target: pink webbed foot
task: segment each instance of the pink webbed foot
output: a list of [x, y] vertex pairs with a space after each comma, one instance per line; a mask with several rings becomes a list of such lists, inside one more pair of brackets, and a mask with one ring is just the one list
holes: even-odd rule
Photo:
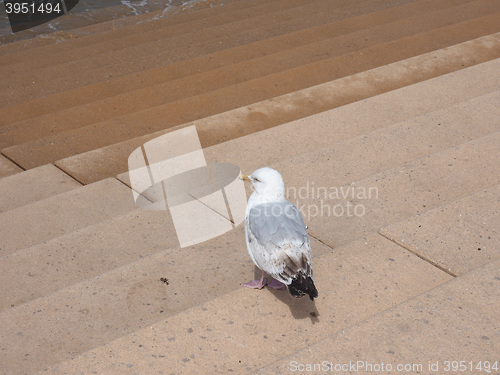
[[249, 288], [256, 289], [261, 289], [266, 285], [267, 281], [266, 279], [262, 279], [260, 280], [254, 280], [246, 283], [242, 283], [241, 285]]
[[275, 279], [273, 279], [266, 285], [270, 288], [277, 290], [282, 290], [286, 288], [286, 285]]
[[260, 280], [254, 280], [240, 285], [254, 289], [261, 289], [266, 285], [267, 281], [265, 278], [265, 272], [263, 271], [261, 271], [261, 276]]

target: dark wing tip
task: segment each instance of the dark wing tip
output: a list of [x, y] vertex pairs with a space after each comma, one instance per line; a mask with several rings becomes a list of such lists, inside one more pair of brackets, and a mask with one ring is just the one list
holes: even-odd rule
[[292, 284], [288, 285], [288, 289], [290, 293], [293, 297], [299, 298], [306, 294], [308, 295], [312, 301], [318, 296], [318, 292], [311, 277], [306, 275], [301, 271], [294, 279], [293, 277]]

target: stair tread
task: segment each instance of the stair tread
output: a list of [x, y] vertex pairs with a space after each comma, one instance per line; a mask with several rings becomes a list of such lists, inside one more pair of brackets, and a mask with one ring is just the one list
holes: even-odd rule
[[[439, 11], [441, 7], [417, 7], [412, 3], [407, 5], [361, 16], [311, 28], [298, 32], [272, 38], [170, 65], [142, 74], [139, 86], [144, 86], [144, 81], [154, 81], [154, 84], [141, 89], [137, 87], [138, 79], [123, 79], [120, 89], [120, 94], [106, 98], [98, 98], [93, 95], [94, 101], [83, 105], [70, 107], [54, 113], [48, 112], [48, 100], [43, 101], [43, 109], [46, 114], [21, 122], [16, 122], [2, 126], [4, 136], [0, 144], [1, 148], [28, 141], [86, 125], [135, 112], [233, 84], [239, 83], [329, 57], [364, 48], [385, 41], [389, 41], [396, 36], [410, 35], [427, 24], [434, 22], [442, 23], [449, 10]], [[65, 93], [64, 103], [57, 96], [53, 98], [57, 105], [80, 100], [85, 96], [84, 92], [99, 90], [103, 83]], [[39, 103], [29, 102], [9, 113], [25, 115]], [[108, 92], [110, 87], [105, 87], [102, 93]], [[3, 121], [8, 122], [8, 116], [4, 116]], [[422, 13], [427, 14], [422, 22]], [[401, 20], [401, 16], [412, 17]]]
[[[447, 38], [455, 38], [455, 34], [462, 34], [463, 40], [469, 40], [471, 31], [461, 23], [441, 28], [437, 31], [428, 32], [375, 47], [363, 49], [364, 58], [356, 52], [347, 56], [360, 60], [359, 64], [351, 61], [350, 65], [343, 64], [343, 72], [339, 73], [336, 57], [307, 65], [264, 77], [252, 80], [159, 106], [119, 118], [93, 124], [4, 149], [1, 152], [26, 169], [32, 168], [44, 163], [48, 163], [73, 155], [102, 147], [173, 126], [179, 125], [218, 113], [254, 103], [262, 99], [269, 98], [298, 90], [340, 77], [366, 70], [366, 59], [370, 57], [372, 68], [414, 56], [447, 45]], [[496, 28], [495, 16], [488, 16], [465, 22], [476, 29], [479, 35], [489, 28]], [[422, 43], [433, 35], [442, 37], [434, 39], [430, 44]], [[316, 74], [311, 77], [307, 77], [307, 72], [315, 68]], [[295, 76], [294, 80], [287, 80], [291, 75]], [[409, 50], [410, 45], [416, 48]], [[345, 54], [341, 59], [347, 59]], [[170, 119], [166, 123], [165, 118]]]
[[[311, 164], [294, 157], [271, 165], [287, 177], [288, 185], [300, 187], [305, 185], [306, 181], [314, 181], [316, 186], [333, 187], [350, 194], [349, 198], [323, 202], [316, 196], [309, 196], [300, 202], [307, 208], [312, 207], [319, 211], [305, 215], [312, 234], [331, 246], [336, 246], [349, 242], [365, 233], [370, 233], [397, 221], [404, 220], [438, 206], [448, 203], [479, 190], [499, 184], [500, 179], [495, 169], [498, 164], [498, 154], [494, 150], [500, 139], [498, 131], [444, 150], [419, 158], [359, 180], [352, 178], [353, 183], [342, 183], [342, 178], [339, 182], [331, 180], [335, 176], [325, 175], [325, 171], [334, 171], [341, 166], [337, 160], [333, 160], [327, 156], [315, 162], [322, 166], [322, 170], [310, 169]], [[338, 201], [344, 211], [334, 208]], [[350, 216], [348, 212], [347, 201], [351, 203]], [[326, 207], [320, 215], [321, 202]], [[353, 192], [362, 195], [352, 197]], [[355, 174], [357, 170], [346, 171]], [[355, 211], [357, 204], [362, 207]], [[339, 175], [346, 179], [345, 173]]]
[[[131, 263], [41, 297], [13, 307], [0, 313], [0, 321], [8, 327], [0, 335], [1, 347], [19, 329], [18, 324], [22, 325], [23, 337], [34, 337], [26, 351], [41, 354], [38, 361], [24, 362], [19, 370], [33, 372], [67, 359], [76, 354], [90, 349], [179, 313], [189, 308], [239, 288], [243, 277], [252, 277], [254, 268], [244, 246], [243, 225], [237, 229], [217, 238], [189, 248], [168, 247], [168, 236], [160, 235], [159, 246], [164, 245], [162, 250]], [[2, 363], [13, 363], [23, 357], [25, 353], [11, 351], [2, 351]], [[50, 345], [63, 345], [65, 349], [54, 352]], [[318, 242], [314, 242], [318, 252], [327, 248]], [[47, 327], [47, 321], [58, 320], [57, 326]], [[155, 222], [154, 226], [158, 232], [164, 229]], [[54, 333], [45, 335], [41, 334], [46, 328]], [[168, 285], [159, 280], [163, 277], [168, 279]], [[193, 261], [192, 251], [196, 253], [197, 262]], [[37, 315], [37, 320], [32, 319], [34, 311]], [[18, 344], [11, 342], [13, 348]], [[145, 240], [150, 243], [156, 240]]]
[[[242, 287], [161, 321], [85, 353], [69, 361], [54, 366], [50, 371], [108, 373], [117, 371], [126, 373], [150, 371], [167, 366], [172, 373], [205, 373], [207, 368], [220, 372], [233, 371], [244, 373], [270, 362], [276, 358], [295, 351], [307, 344], [315, 342], [434, 287], [450, 279], [447, 275], [382, 237], [375, 234], [367, 238], [323, 254], [314, 260], [315, 279], [320, 295], [313, 304], [307, 299], [292, 299], [287, 291], [251, 290]], [[353, 279], [358, 281], [354, 286]]]
[[115, 179], [111, 178], [81, 187], [1, 213], [0, 214], [0, 248], [3, 256], [29, 246], [37, 244], [78, 229], [127, 212], [135, 208], [133, 197], [130, 189]]
[[0, 178], [6, 177], [23, 171], [23, 169], [18, 166], [4, 156], [0, 154]]
[[[2, 124], [8, 124], [30, 118], [32, 112], [43, 114], [77, 105], [82, 105], [97, 102], [110, 96], [122, 95], [129, 91], [137, 91], [157, 86], [162, 82], [208, 71], [244, 61], [275, 54], [278, 52], [327, 39], [335, 35], [339, 36], [359, 31], [366, 28], [396, 21], [402, 17], [407, 17], [421, 13], [440, 9], [445, 5], [438, 3], [425, 1], [426, 7], [421, 6], [420, 1], [380, 10], [373, 13], [355, 15], [322, 25], [314, 25], [306, 29], [265, 39], [193, 58], [189, 60], [176, 63], [122, 77], [115, 78], [109, 81], [98, 83], [40, 99], [31, 101], [0, 110]], [[361, 41], [346, 41], [335, 48], [345, 48], [345, 44], [358, 44], [367, 38], [360, 35]], [[113, 91], [110, 86], [118, 87]]]
[[495, 260], [500, 258], [500, 239], [493, 235], [500, 226], [500, 219], [498, 213], [500, 209], [500, 185], [498, 185], [478, 192], [446, 205], [426, 212], [417, 217], [393, 224], [380, 230], [382, 235], [397, 243], [421, 257], [443, 268], [456, 275], [461, 275]]
[[[498, 96], [500, 81], [494, 78], [494, 72], [500, 68], [500, 59], [492, 61], [412, 85], [327, 111], [323, 112], [203, 149], [206, 159], [210, 162], [229, 162], [239, 165], [242, 171], [249, 173], [257, 168], [299, 155], [305, 156], [313, 150], [329, 149], [332, 144], [347, 144], [346, 140], [377, 131], [381, 134], [391, 134], [394, 128], [400, 127], [429, 128], [423, 134], [411, 133], [418, 139], [427, 139], [428, 130], [437, 130], [456, 138], [457, 144], [461, 141], [475, 137], [474, 128], [467, 126], [477, 111], [470, 111], [473, 103], [496, 113], [495, 101]], [[479, 114], [480, 118], [488, 120], [480, 124], [486, 132], [495, 129], [487, 113]], [[452, 121], [449, 128], [434, 128], [431, 122], [434, 118]], [[117, 176], [129, 186], [128, 171]], [[464, 131], [455, 133], [461, 126], [467, 127]], [[465, 117], [457, 119], [455, 110]], [[401, 134], [392, 133], [392, 138], [402, 137]], [[426, 146], [429, 153], [436, 151]], [[363, 143], [359, 140], [358, 147]], [[402, 135], [406, 140], [408, 135]], [[446, 143], [451, 140], [443, 139]], [[255, 153], [256, 148], [260, 151]]]
[[53, 165], [49, 164], [0, 179], [0, 213], [12, 209], [79, 187], [82, 185]]
[[[477, 374], [475, 367], [483, 361], [495, 362], [499, 348], [489, 336], [499, 318], [496, 305], [499, 298], [498, 287], [500, 260], [496, 260], [476, 269], [405, 302], [367, 320], [302, 349], [271, 364], [255, 372], [259, 374], [289, 374], [301, 365], [321, 363], [326, 360], [328, 367], [332, 362], [334, 370], [336, 365], [347, 366], [340, 369], [356, 372], [372, 371], [361, 366], [363, 362], [374, 367], [384, 362], [386, 370], [390, 364], [395, 371], [398, 365], [408, 364], [412, 367], [400, 368], [402, 372], [437, 373], [446, 366], [444, 358], [461, 357], [468, 357], [466, 369], [460, 372], [467, 374]], [[362, 353], [359, 367], [349, 367], [349, 363], [354, 361], [357, 353]], [[474, 322], [473, 334], [463, 335], [471, 329], [470, 322]], [[469, 361], [474, 364], [470, 368]]]
[[[497, 45], [497, 36], [484, 38], [377, 69], [328, 83], [231, 111], [194, 122], [201, 140], [215, 138], [217, 143], [221, 143], [226, 135], [231, 138], [245, 136], [244, 130], [251, 129], [252, 137], [265, 139], [268, 135], [277, 134], [282, 130], [286, 134], [289, 128], [294, 133], [298, 131], [301, 125], [301, 120], [284, 126], [283, 130], [279, 127], [262, 131], [262, 135], [257, 130], [278, 125], [322, 111], [374, 95], [381, 90], [381, 81], [387, 84], [383, 91], [406, 86], [405, 76], [412, 82], [415, 67], [427, 66], [428, 77], [425, 72], [420, 72], [419, 82], [440, 73], [439, 68], [449, 63], [461, 65], [468, 62], [473, 52], [479, 53], [478, 48]], [[466, 99], [468, 94], [472, 96], [493, 91], [498, 87], [495, 72], [500, 61], [493, 61], [436, 78], [381, 95], [379, 99], [368, 98], [368, 103], [373, 102], [375, 107], [380, 99], [390, 117], [386, 119], [392, 123], [408, 118]], [[164, 133], [158, 132], [124, 142], [57, 161], [57, 165], [80, 181], [87, 183], [125, 172], [129, 154], [142, 144]], [[239, 152], [248, 154], [247, 138], [243, 137], [213, 146], [215, 151], [220, 146], [221, 154], [234, 155]], [[314, 138], [320, 146], [329, 143], [329, 137], [313, 136], [326, 130], [311, 128], [307, 135]], [[260, 155], [269, 157], [261, 161], [261, 165], [272, 163], [275, 149], [271, 146], [272, 153], [263, 152]], [[211, 155], [210, 147], [205, 149], [212, 161], [223, 161]], [[243, 168], [247, 168], [246, 162], [249, 158], [241, 158], [238, 163]], [[419, 101], [407, 100], [415, 94]], [[392, 101], [400, 103], [399, 107], [393, 106]], [[280, 154], [278, 158], [292, 156]], [[101, 159], [106, 159], [108, 163], [102, 164]], [[400, 107], [406, 107], [405, 111], [399, 111]], [[293, 147], [298, 147], [296, 140]], [[435, 69], [433, 63], [438, 64]], [[363, 120], [357, 119], [353, 123]], [[349, 116], [355, 115], [348, 112]]]
[[[35, 75], [27, 69], [10, 76], [14, 81], [9, 80], [11, 87], [16, 89], [4, 93], [3, 104], [13, 104], [22, 100], [28, 100], [54, 93], [108, 79], [110, 75], [116, 77], [161, 66], [172, 62], [184, 60], [207, 53], [253, 41], [261, 40], [273, 34], [283, 34], [314, 25], [329, 22], [332, 17], [332, 11], [326, 11], [332, 4], [326, 0], [311, 0], [298, 8], [278, 10], [268, 13], [264, 13], [256, 18], [246, 18], [244, 14], [228, 27], [223, 27], [219, 30], [190, 34], [183, 34], [178, 38], [164, 40], [132, 46], [109, 54], [101, 55], [91, 58], [48, 67]], [[78, 72], [78, 80], [69, 80], [69, 76], [74, 77]], [[410, 0], [398, 0], [405, 3]], [[171, 54], [172, 49], [177, 52]], [[9, 65], [5, 69], [9, 72]], [[285, 4], [292, 3], [286, 0]], [[85, 69], [80, 68], [85, 65]], [[33, 85], [34, 80], [37, 84]]]
[[[500, 183], [491, 166], [498, 164], [484, 158], [498, 144], [500, 132], [490, 135], [432, 155], [357, 182], [356, 186], [378, 186], [381, 199], [367, 205], [369, 214], [361, 218], [337, 220], [330, 217], [313, 218], [308, 223], [312, 235], [323, 243], [335, 246], [335, 250], [325, 252], [315, 260], [315, 276], [320, 296], [313, 307], [306, 299], [294, 300], [278, 292], [268, 293], [240, 289], [221, 296], [140, 330], [85, 353], [77, 358], [54, 367], [63, 372], [88, 371], [111, 372], [129, 364], [123, 371], [140, 371], [153, 363], [164, 366], [167, 359], [172, 371], [200, 371], [217, 363], [219, 369], [233, 369], [242, 362], [242, 369], [255, 369], [273, 361], [277, 352], [281, 356], [292, 353], [310, 343], [314, 343], [409, 299], [450, 279], [449, 275], [394, 243], [373, 233], [375, 229], [374, 218], [378, 223], [395, 222], [421, 212], [421, 202], [427, 203], [427, 209], [444, 204], [484, 187]], [[336, 238], [348, 228], [364, 239], [340, 244]], [[470, 175], [471, 181], [464, 181], [447, 166], [449, 160], [457, 160], [454, 168]], [[295, 335], [282, 336], [285, 325], [292, 325]], [[273, 339], [273, 346], [256, 345], [267, 337]], [[435, 275], [422, 277], [423, 271], [417, 267], [423, 267]], [[387, 292], [387, 287], [394, 286], [403, 290]], [[314, 320], [315, 325], [305, 324], [305, 317]], [[471, 149], [480, 151], [480, 155], [470, 156]], [[409, 189], [408, 185], [421, 186], [421, 190]], [[164, 348], [168, 348], [168, 357], [162, 358]], [[294, 180], [288, 177], [288, 186], [294, 186]], [[274, 325], [264, 324], [270, 319], [274, 319]], [[397, 191], [404, 192], [404, 197], [397, 197]], [[416, 289], [411, 292], [405, 288], [409, 285]], [[322, 180], [330, 180], [323, 171]], [[309, 312], [319, 315], [319, 322]], [[374, 241], [378, 243], [376, 251], [372, 246]], [[392, 269], [401, 275], [387, 273]], [[431, 285], [420, 285], [432, 279]], [[218, 348], [218, 354], [213, 355], [213, 348]], [[351, 280], [358, 280], [357, 288]], [[344, 295], [350, 303], [343, 303]], [[342, 278], [343, 271], [350, 276]], [[327, 293], [321, 298], [321, 289]], [[443, 173], [443, 166], [449, 173]], [[351, 268], [354, 263], [357, 272]], [[318, 177], [317, 186], [322, 182]], [[139, 343], [143, 349], [137, 350]], [[351, 257], [351, 262], [344, 257]], [[401, 294], [401, 299], [395, 300]]]

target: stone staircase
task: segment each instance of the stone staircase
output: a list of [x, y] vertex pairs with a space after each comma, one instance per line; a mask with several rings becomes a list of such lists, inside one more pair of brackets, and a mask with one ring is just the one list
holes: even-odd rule
[[[392, 364], [377, 373], [396, 373], [397, 364], [414, 364], [400, 373], [447, 374], [445, 361], [467, 361], [463, 374], [478, 374], [476, 364], [497, 361], [500, 350], [500, 259], [500, 177], [498, 170], [500, 163], [500, 5], [494, 0], [343, 1], [339, 0], [240, 0], [117, 28], [105, 24], [48, 39], [37, 38], [0, 46], [2, 97], [0, 104], [0, 323], [0, 374], [164, 374], [249, 373], [280, 374], [312, 371], [328, 373], [369, 373], [362, 365]], [[153, 138], [195, 124], [207, 162], [234, 163], [245, 173], [267, 164], [281, 172], [289, 189], [287, 197], [301, 209], [311, 235], [318, 300], [293, 299], [284, 291], [242, 289], [239, 284], [253, 278], [256, 270], [246, 251], [242, 224], [218, 238], [181, 249], [169, 211], [147, 211], [135, 207], [127, 168], [129, 153]], [[333, 197], [323, 192], [357, 192]], [[347, 206], [358, 208], [357, 214], [347, 213]]]

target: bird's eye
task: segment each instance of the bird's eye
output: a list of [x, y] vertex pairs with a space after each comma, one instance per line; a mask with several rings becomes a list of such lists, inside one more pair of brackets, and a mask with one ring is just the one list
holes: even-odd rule
[[259, 179], [254, 177], [254, 181], [259, 182], [261, 181]]

